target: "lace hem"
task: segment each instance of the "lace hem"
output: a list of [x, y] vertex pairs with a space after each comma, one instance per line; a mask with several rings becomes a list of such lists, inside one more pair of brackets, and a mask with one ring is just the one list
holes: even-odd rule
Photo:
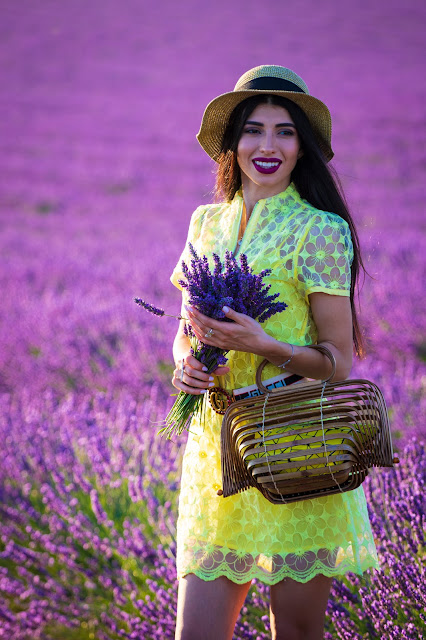
[[205, 545], [206, 546], [193, 555], [188, 551], [187, 562], [183, 562], [178, 556], [178, 579], [192, 572], [204, 581], [211, 581], [221, 576], [225, 576], [233, 582], [240, 584], [246, 583], [256, 579], [268, 585], [273, 585], [288, 577], [298, 582], [305, 583], [320, 574], [330, 577], [339, 578], [349, 572], [361, 575], [370, 568], [380, 570], [377, 553], [363, 549], [363, 558], [355, 559], [348, 550], [344, 552], [342, 548], [336, 548], [332, 550], [322, 549], [315, 551], [306, 551], [302, 553], [290, 553], [284, 557], [277, 554], [271, 557], [260, 554], [256, 556]]

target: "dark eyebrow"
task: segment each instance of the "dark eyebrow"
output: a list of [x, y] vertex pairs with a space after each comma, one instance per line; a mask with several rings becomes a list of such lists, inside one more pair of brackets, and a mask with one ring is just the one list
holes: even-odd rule
[[[276, 128], [283, 127], [291, 127], [296, 128], [294, 124], [292, 123], [286, 122], [288, 123], [280, 123], [274, 126], [278, 127]], [[246, 121], [245, 125], [251, 125], [263, 127], [265, 125], [264, 124], [259, 122], [253, 121]]]

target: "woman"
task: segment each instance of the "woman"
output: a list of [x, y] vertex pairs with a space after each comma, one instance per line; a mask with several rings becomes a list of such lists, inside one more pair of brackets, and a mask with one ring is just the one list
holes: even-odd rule
[[[356, 231], [349, 213], [325, 163], [332, 158], [330, 113], [325, 105], [311, 95], [302, 79], [288, 68], [262, 65], [241, 76], [234, 90], [215, 99], [207, 106], [198, 137], [201, 146], [218, 164], [217, 189], [221, 202], [199, 207], [192, 215], [188, 238], [199, 254], [223, 256], [226, 249], [245, 253], [255, 273], [271, 267], [270, 286], [289, 307], [262, 324], [240, 313], [224, 308], [230, 323], [216, 321], [185, 305], [185, 313], [200, 341], [229, 350], [228, 366], [216, 369], [219, 381], [206, 373], [201, 364], [192, 356], [182, 320], [174, 344], [175, 369], [173, 383], [176, 388], [192, 394], [202, 394], [216, 383], [230, 391], [254, 383], [256, 367], [267, 357], [264, 380], [285, 371], [288, 376], [324, 379], [331, 374], [331, 364], [324, 355], [305, 346], [314, 343], [327, 345], [337, 360], [335, 380], [347, 378], [351, 370], [353, 343], [359, 355], [362, 343], [354, 306], [354, 290], [361, 261]], [[270, 611], [273, 639], [318, 640], [323, 637], [325, 611], [333, 577], [339, 577], [350, 571], [360, 574], [370, 567], [379, 567], [362, 486], [350, 492], [282, 505], [273, 505], [255, 488], [227, 498], [221, 497], [220, 442], [221, 417], [206, 403], [205, 421], [193, 418], [183, 463], [182, 484], [179, 506], [177, 563], [179, 586], [176, 639], [231, 640], [234, 626], [253, 577], [270, 585], [271, 601]], [[179, 262], [170, 280], [177, 286], [182, 275]], [[188, 242], [180, 259], [188, 260]]]

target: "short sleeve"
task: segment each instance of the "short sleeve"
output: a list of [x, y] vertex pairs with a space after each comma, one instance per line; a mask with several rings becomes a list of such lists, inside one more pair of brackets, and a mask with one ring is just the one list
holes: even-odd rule
[[183, 260], [188, 264], [190, 260], [189, 243], [195, 246], [198, 238], [200, 237], [204, 211], [205, 211], [205, 206], [199, 206], [194, 212], [191, 217], [186, 243], [178, 262], [171, 275], [170, 280], [178, 289], [183, 290], [179, 282], [183, 277], [181, 265]]
[[353, 259], [353, 248], [350, 230], [346, 221], [333, 214], [324, 214], [316, 218], [305, 234], [298, 246], [298, 253], [294, 262], [295, 268], [295, 278], [302, 293], [306, 299], [312, 292], [324, 292], [332, 295], [349, 296], [351, 284], [351, 266]]

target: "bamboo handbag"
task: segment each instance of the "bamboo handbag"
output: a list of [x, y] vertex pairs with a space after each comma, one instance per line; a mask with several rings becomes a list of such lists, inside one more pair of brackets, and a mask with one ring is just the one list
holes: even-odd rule
[[393, 454], [388, 414], [382, 393], [374, 383], [360, 379], [329, 383], [335, 372], [336, 364], [333, 353], [324, 345], [310, 345], [330, 358], [333, 367], [332, 374], [324, 381], [300, 382], [289, 387], [269, 390], [262, 384], [261, 375], [267, 359], [261, 363], [256, 373], [256, 384], [262, 395], [238, 400], [230, 405], [224, 414], [221, 432], [221, 461], [223, 488], [218, 494], [227, 497], [252, 487], [256, 488], [273, 504], [283, 504], [351, 490], [361, 485], [371, 467], [392, 467], [399, 461]]

